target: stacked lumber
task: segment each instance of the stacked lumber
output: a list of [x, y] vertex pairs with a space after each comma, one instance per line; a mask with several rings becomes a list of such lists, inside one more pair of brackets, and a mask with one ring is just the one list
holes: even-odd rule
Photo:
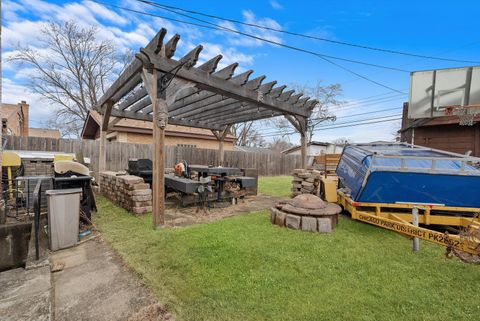
[[292, 193], [294, 197], [301, 194], [312, 194], [316, 195], [319, 193], [320, 179], [321, 175], [322, 177], [322, 172], [314, 169], [294, 169], [292, 174], [293, 178], [292, 183]]
[[120, 174], [116, 172], [106, 171], [100, 173], [100, 190], [103, 195], [119, 206], [136, 214], [143, 214], [152, 211], [152, 191], [147, 183], [144, 182], [143, 178], [137, 176]]

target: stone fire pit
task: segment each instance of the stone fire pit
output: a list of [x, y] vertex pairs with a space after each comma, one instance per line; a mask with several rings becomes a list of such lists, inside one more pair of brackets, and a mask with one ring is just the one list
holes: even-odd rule
[[341, 211], [341, 207], [336, 204], [325, 202], [315, 195], [309, 194], [303, 194], [297, 196], [291, 200], [286, 202], [280, 202], [270, 209], [271, 211], [271, 219], [272, 223], [281, 226], [285, 226], [289, 228], [322, 233], [331, 233], [335, 228], [338, 221], [338, 215]]

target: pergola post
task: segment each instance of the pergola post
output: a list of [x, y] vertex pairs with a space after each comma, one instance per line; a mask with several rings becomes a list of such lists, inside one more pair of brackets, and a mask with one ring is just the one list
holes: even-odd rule
[[308, 118], [306, 117], [300, 117], [296, 116], [296, 117], [289, 115], [285, 115], [286, 119], [290, 122], [299, 133], [300, 134], [301, 152], [301, 167], [304, 169], [308, 168], [307, 167], [307, 130]]
[[300, 132], [301, 142], [301, 158], [302, 168], [305, 169], [307, 168], [307, 144], [306, 133], [304, 132]]
[[99, 181], [100, 179], [100, 173], [106, 170], [106, 136], [108, 128], [108, 124], [110, 119], [111, 111], [113, 107], [113, 103], [109, 100], [106, 104], [106, 110], [102, 118], [102, 122], [100, 134], [100, 138], [99, 159]]
[[153, 123], [153, 139], [152, 160], [153, 164], [152, 183], [152, 196], [153, 200], [152, 204], [153, 224], [154, 228], [159, 228], [164, 225], [165, 221], [164, 213], [165, 209], [164, 172], [165, 174], [164, 161], [165, 131], [168, 116], [166, 99], [165, 98], [165, 90], [160, 91], [162, 97], [158, 97], [158, 72], [154, 69], [150, 71], [143, 67], [142, 74], [142, 79], [152, 103]]
[[231, 125], [228, 125], [224, 130], [220, 131], [218, 131], [212, 130], [212, 132], [215, 136], [219, 142], [218, 156], [219, 162], [219, 166], [224, 166], [224, 153], [225, 155], [224, 148], [224, 142], [225, 138], [229, 131], [231, 127]]
[[106, 131], [105, 131], [102, 129], [101, 128], [100, 135], [100, 139], [99, 158], [99, 174], [98, 176], [100, 180], [100, 173], [106, 170]]

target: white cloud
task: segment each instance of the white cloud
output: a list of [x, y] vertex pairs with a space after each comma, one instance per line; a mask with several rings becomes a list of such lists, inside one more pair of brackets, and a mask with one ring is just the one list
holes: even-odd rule
[[[111, 41], [117, 45], [119, 52], [128, 49], [138, 50], [140, 46], [145, 46], [162, 27], [167, 29], [168, 33], [164, 41], [168, 41], [176, 33], [182, 37], [178, 44], [176, 58], [180, 57], [199, 44], [204, 46], [198, 65], [219, 54], [224, 56], [219, 65], [219, 69], [235, 62], [239, 63], [236, 73], [244, 72], [249, 66], [253, 65], [255, 57], [261, 53], [250, 54], [243, 51], [241, 47], [255, 47], [263, 45], [261, 41], [233, 35], [222, 32], [220, 38], [216, 32], [181, 23], [176, 23], [157, 17], [150, 17], [114, 10], [104, 6], [83, 0], [53, 3], [43, 0], [26, 0], [19, 2], [6, 0], [2, 9], [4, 14], [3, 39], [4, 58], [8, 58], [15, 54], [15, 45], [20, 44], [27, 44], [44, 55], [48, 55], [51, 50], [42, 47], [43, 43], [37, 40], [44, 25], [47, 21], [67, 22], [72, 20], [84, 27], [96, 26], [98, 30], [98, 39]], [[41, 99], [40, 95], [33, 93], [30, 89], [28, 82], [32, 69], [28, 66], [19, 66], [4, 60], [3, 101], [15, 103], [25, 99], [31, 106], [31, 116], [32, 126], [38, 126], [51, 116], [56, 107]], [[260, 24], [272, 28], [281, 29], [280, 24], [271, 18], [257, 18], [252, 11], [242, 11], [244, 22]], [[272, 32], [251, 27], [242, 26], [238, 30], [278, 42], [283, 41], [278, 35]], [[153, 8], [132, 0], [125, 0], [122, 5], [141, 11], [150, 12]], [[225, 27], [236, 29], [235, 25], [228, 23], [223, 23]]]
[[37, 46], [39, 43], [37, 38], [41, 30], [45, 24], [43, 21], [35, 21], [26, 20], [22, 21], [16, 21], [8, 24], [3, 27], [2, 34], [2, 40], [3, 50], [10, 49], [20, 44], [28, 44], [32, 46]]
[[[241, 32], [252, 35], [258, 38], [266, 39], [267, 40], [278, 43], [282, 43], [282, 39], [277, 32], [251, 26], [243, 26]], [[265, 27], [273, 29], [281, 30], [282, 28], [278, 22], [270, 18], [257, 18], [253, 12], [249, 10], [245, 10], [241, 13], [243, 14], [244, 22], [251, 24], [259, 25]], [[229, 43], [236, 46], [261, 46], [267, 43], [264, 41], [250, 37], [242, 35], [230, 35], [229, 38]]]
[[283, 8], [283, 7], [279, 2], [275, 0], [271, 0], [270, 3], [271, 7], [276, 10], [282, 10]]
[[84, 1], [83, 4], [90, 9], [90, 11], [94, 12], [96, 16], [99, 16], [108, 21], [115, 24], [124, 25], [128, 23], [128, 20], [119, 15], [113, 11], [108, 9], [104, 6], [90, 1]]
[[44, 121], [50, 117], [55, 110], [55, 108], [48, 103], [42, 100], [41, 96], [30, 91], [28, 87], [23, 85], [18, 84], [7, 78], [2, 78], [2, 101], [6, 103], [18, 103], [23, 100], [27, 102], [30, 106], [29, 113], [29, 121], [31, 127], [40, 126]]

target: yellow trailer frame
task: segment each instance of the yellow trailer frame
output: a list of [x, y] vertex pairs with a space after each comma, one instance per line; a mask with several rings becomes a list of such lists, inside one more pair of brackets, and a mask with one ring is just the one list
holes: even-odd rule
[[[480, 213], [480, 208], [452, 207], [439, 205], [413, 204], [371, 203], [353, 201], [348, 195], [337, 189], [337, 179], [327, 179], [322, 179], [322, 184], [323, 198], [328, 201], [335, 202], [341, 206], [351, 214], [352, 219], [358, 220], [406, 235], [411, 237], [415, 237], [471, 254], [480, 256], [480, 239], [476, 238], [472, 239], [463, 238], [457, 235], [453, 235], [432, 230], [427, 228], [414, 226], [413, 223], [412, 211], [415, 206], [419, 213], [419, 223], [425, 225], [436, 225], [459, 226], [468, 229], [480, 230], [480, 218], [475, 214]], [[468, 217], [464, 216], [467, 212], [472, 214]]]

